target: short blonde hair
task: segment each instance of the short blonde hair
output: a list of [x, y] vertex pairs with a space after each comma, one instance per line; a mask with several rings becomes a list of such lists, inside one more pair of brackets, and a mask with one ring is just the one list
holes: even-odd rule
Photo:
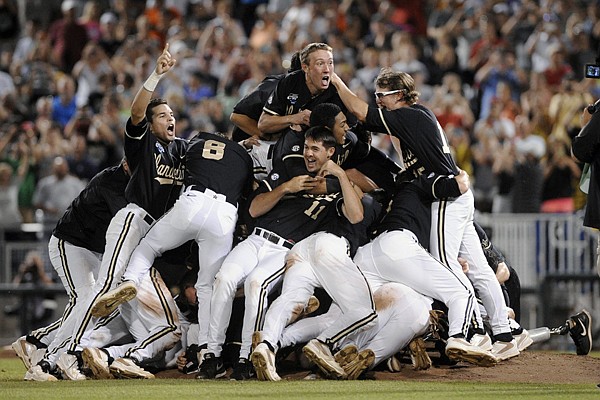
[[321, 50], [325, 50], [330, 52], [334, 52], [333, 51], [332, 47], [325, 43], [311, 43], [306, 46], [300, 51], [300, 60], [302, 64], [309, 65], [309, 58], [310, 54], [316, 51]]

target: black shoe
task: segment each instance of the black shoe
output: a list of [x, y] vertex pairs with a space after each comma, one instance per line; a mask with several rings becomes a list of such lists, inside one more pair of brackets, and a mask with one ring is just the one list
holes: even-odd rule
[[186, 364], [181, 371], [186, 374], [190, 374], [199, 372], [199, 368], [198, 353], [200, 350], [199, 346], [195, 344], [191, 344], [187, 349], [185, 355], [186, 360]]
[[234, 365], [233, 371], [230, 378], [232, 380], [247, 380], [255, 377], [255, 373], [253, 364], [249, 360], [245, 358], [240, 358], [238, 362]]
[[579, 313], [570, 317], [570, 326], [569, 333], [576, 346], [576, 351], [578, 355], [588, 355], [592, 347], [591, 324], [591, 315], [585, 310], [583, 310]]
[[207, 353], [204, 355], [204, 359], [200, 367], [198, 374], [196, 378], [199, 379], [216, 379], [225, 376], [226, 370], [223, 364], [221, 357], [217, 357], [212, 353]]

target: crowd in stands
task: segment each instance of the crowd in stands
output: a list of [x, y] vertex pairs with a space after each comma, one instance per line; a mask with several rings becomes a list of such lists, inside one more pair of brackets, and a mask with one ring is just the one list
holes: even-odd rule
[[[228, 132], [233, 126], [228, 119], [236, 102], [255, 87], [265, 76], [285, 72], [292, 54], [312, 42], [325, 42], [333, 47], [336, 73], [361, 97], [374, 104], [373, 80], [383, 66], [408, 72], [415, 78], [422, 103], [433, 109], [449, 139], [459, 166], [470, 174], [478, 208], [481, 212], [572, 212], [583, 206], [584, 198], [577, 188], [581, 168], [570, 156], [570, 140], [581, 129], [579, 118], [583, 107], [600, 98], [600, 81], [583, 77], [584, 64], [596, 62], [600, 43], [600, 9], [598, 0], [348, 0], [326, 1], [302, 0], [153, 0], [125, 0], [44, 2], [44, 9], [18, 10], [16, 0], [0, 0], [0, 10], [0, 72], [0, 229], [36, 220], [36, 210], [43, 210], [43, 221], [52, 227], [88, 179], [104, 167], [118, 164], [123, 154], [124, 127], [134, 92], [153, 69], [155, 56], [167, 42], [177, 62], [177, 72], [164, 78], [157, 90], [176, 112], [178, 136], [186, 137], [195, 130]], [[387, 135], [373, 135], [373, 144], [393, 155]]]

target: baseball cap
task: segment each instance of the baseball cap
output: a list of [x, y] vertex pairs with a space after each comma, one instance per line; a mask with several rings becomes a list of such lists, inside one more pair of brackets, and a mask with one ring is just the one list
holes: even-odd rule
[[74, 8], [76, 8], [77, 4], [78, 3], [74, 0], [64, 0], [61, 5], [61, 8], [62, 12], [66, 12]]

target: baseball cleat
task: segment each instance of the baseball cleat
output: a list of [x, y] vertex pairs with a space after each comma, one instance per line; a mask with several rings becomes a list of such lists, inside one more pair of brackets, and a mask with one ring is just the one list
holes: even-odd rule
[[426, 350], [425, 343], [422, 337], [417, 337], [412, 340], [409, 344], [409, 350], [411, 361], [413, 366], [413, 370], [427, 370], [432, 366], [432, 362]]
[[31, 356], [37, 348], [36, 346], [26, 340], [26, 336], [22, 336], [15, 341], [11, 345], [12, 348], [28, 370], [30, 369], [32, 365], [31, 360]]
[[523, 331], [519, 334], [513, 334], [513, 336], [517, 343], [517, 345], [519, 352], [521, 352], [525, 350], [532, 344], [533, 344], [533, 340], [530, 335], [528, 331], [524, 329], [521, 330]]
[[63, 379], [77, 381], [86, 380], [85, 375], [80, 371], [78, 359], [76, 355], [67, 353], [61, 353], [59, 357], [57, 362], [57, 366], [60, 371], [62, 375]]
[[255, 369], [257, 379], [261, 381], [280, 381], [281, 377], [277, 374], [275, 366], [275, 356], [266, 343], [262, 342], [257, 345], [251, 356], [251, 361]]
[[308, 344], [303, 347], [303, 352], [309, 360], [315, 363], [328, 378], [337, 379], [345, 379], [347, 375], [343, 368], [337, 363], [328, 346], [316, 339], [312, 339]]
[[94, 317], [105, 317], [109, 315], [118, 308], [118, 306], [135, 298], [137, 294], [137, 289], [135, 283], [131, 281], [125, 281], [114, 289], [109, 291], [98, 298], [92, 308], [91, 312]]
[[343, 348], [334, 355], [335, 361], [343, 368], [347, 364], [353, 361], [358, 355], [358, 348], [354, 345], [348, 345]]
[[492, 341], [490, 337], [487, 333], [483, 334], [474, 334], [470, 341], [471, 344], [478, 347], [482, 348], [483, 350], [490, 351], [492, 350], [492, 345], [493, 345]]
[[346, 378], [348, 380], [356, 380], [362, 373], [370, 368], [373, 364], [375, 360], [375, 356], [374, 352], [370, 349], [365, 349], [359, 353], [354, 359], [343, 367], [344, 370], [347, 375]]
[[470, 343], [463, 338], [458, 338], [450, 337], [447, 341], [445, 352], [449, 359], [455, 361], [463, 361], [471, 363], [475, 365], [487, 367], [493, 366], [497, 364], [498, 360], [492, 353]]
[[497, 341], [493, 344], [492, 353], [498, 360], [498, 361], [502, 361], [518, 356], [520, 353], [517, 342], [514, 338], [513, 340], [509, 342]]
[[58, 380], [55, 376], [50, 373], [50, 366], [47, 361], [43, 361], [39, 363], [41, 364], [34, 365], [27, 371], [24, 377], [24, 380], [31, 381], [56, 381]]
[[140, 367], [130, 358], [118, 358], [110, 365], [109, 369], [113, 376], [117, 378], [124, 379], [153, 379], [156, 377], [154, 375]]
[[114, 379], [113, 375], [110, 373], [109, 362], [109, 356], [103, 350], [96, 348], [85, 348], [82, 352], [82, 357], [84, 364], [85, 368], [89, 369], [94, 379]]
[[229, 380], [247, 380], [255, 377], [255, 371], [252, 363], [248, 359], [244, 358], [240, 358], [236, 364], [234, 365], [232, 373]]
[[226, 375], [226, 370], [222, 361], [221, 357], [217, 357], [212, 353], [206, 353], [203, 360], [196, 378], [199, 379], [215, 379], [220, 378]]
[[592, 345], [592, 331], [591, 333], [592, 321], [591, 316], [587, 310], [582, 310], [581, 312], [569, 318], [569, 333], [574, 342], [576, 347], [576, 351], [578, 355], [587, 355], [591, 351]]
[[388, 358], [386, 362], [387, 370], [390, 372], [400, 372], [402, 368], [402, 366], [400, 360], [394, 355], [389, 358]]

